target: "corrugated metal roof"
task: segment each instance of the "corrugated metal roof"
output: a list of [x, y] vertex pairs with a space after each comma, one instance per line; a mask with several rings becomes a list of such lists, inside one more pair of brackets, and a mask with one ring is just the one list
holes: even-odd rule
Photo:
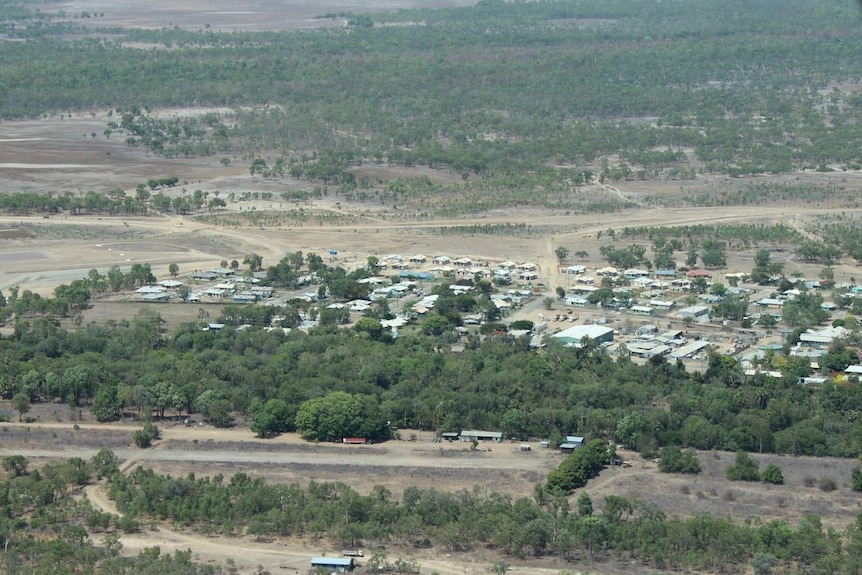
[[327, 565], [342, 566], [347, 567], [353, 564], [353, 558], [329, 557], [311, 557], [311, 566], [320, 565]]

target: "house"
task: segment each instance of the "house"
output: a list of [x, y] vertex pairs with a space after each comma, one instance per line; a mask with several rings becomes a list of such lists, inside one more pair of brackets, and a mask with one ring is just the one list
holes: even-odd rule
[[176, 280], [163, 280], [158, 284], [162, 287], [168, 289], [177, 289], [183, 285], [183, 282]]
[[566, 275], [578, 275], [586, 273], [586, 267], [582, 265], [571, 265], [573, 266], [564, 267], [560, 268], [560, 273]]
[[538, 279], [538, 274], [534, 271], [523, 271], [519, 273], [519, 279], [525, 281], [533, 281]]
[[411, 256], [408, 260], [409, 262], [415, 264], [422, 264], [426, 263], [427, 259], [425, 255], [420, 254], [419, 254]]
[[596, 282], [595, 278], [594, 278], [590, 276], [583, 276], [576, 279], [576, 284], [583, 285], [594, 285]]
[[221, 267], [217, 267], [209, 270], [208, 271], [214, 274], [218, 277], [229, 277], [235, 275], [235, 270], [229, 268]]
[[587, 299], [581, 296], [568, 296], [565, 300], [565, 304], [568, 305], [578, 307], [585, 307], [590, 303]]
[[342, 572], [352, 571], [355, 567], [354, 557], [313, 557], [311, 560], [311, 566], [312, 570], [325, 570], [327, 573], [336, 572], [344, 573]]
[[478, 441], [487, 441], [502, 442], [502, 432], [496, 432], [477, 430], [463, 430], [460, 434], [460, 440], [468, 442], [475, 440]]
[[648, 316], [653, 314], [654, 308], [647, 306], [639, 306], [637, 305], [630, 308], [631, 312], [636, 315], [644, 315]]
[[211, 271], [204, 271], [202, 272], [196, 272], [192, 274], [192, 279], [199, 281], [211, 281], [217, 279], [218, 275]]
[[638, 269], [628, 269], [623, 272], [624, 278], [631, 280], [639, 278], [646, 278], [649, 274], [648, 270]]
[[220, 299], [228, 296], [229, 292], [223, 289], [209, 288], [210, 289], [204, 290], [203, 295], [212, 298]]
[[451, 261], [451, 259], [447, 256], [437, 256], [432, 259], [432, 263], [438, 265], [448, 265]]
[[689, 270], [687, 273], [686, 271], [686, 277], [689, 279], [704, 278], [709, 279], [713, 276], [709, 271], [700, 269]]
[[834, 339], [840, 339], [844, 338], [849, 334], [849, 330], [841, 326], [829, 327], [818, 330], [810, 329], [799, 335], [799, 341], [801, 345], [812, 347], [828, 347]]
[[653, 276], [657, 279], [662, 278], [676, 278], [676, 270], [672, 269], [656, 269]]
[[686, 292], [691, 290], [692, 286], [692, 282], [687, 279], [675, 279], [670, 282], [671, 289], [675, 291], [682, 291]]
[[165, 292], [165, 288], [160, 286], [151, 286], [143, 286], [136, 289], [134, 293], [138, 295], [153, 294], [160, 294]]
[[169, 294], [162, 292], [158, 292], [154, 293], [144, 293], [141, 297], [141, 302], [154, 303], [164, 303], [169, 301], [171, 296]]
[[533, 271], [537, 269], [537, 267], [535, 263], [530, 262], [526, 262], [517, 266], [518, 271]]
[[619, 273], [616, 267], [606, 267], [602, 268], [596, 270], [596, 274], [599, 276], [608, 277], [617, 277]]
[[460, 267], [471, 267], [472, 265], [472, 260], [469, 258], [463, 257], [465, 258], [460, 258], [453, 261], [453, 265]]

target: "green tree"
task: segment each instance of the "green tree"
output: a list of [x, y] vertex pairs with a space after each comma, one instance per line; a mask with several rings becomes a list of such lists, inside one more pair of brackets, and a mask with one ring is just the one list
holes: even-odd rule
[[683, 451], [675, 446], [668, 446], [661, 449], [659, 465], [659, 470], [666, 473], [673, 473], [696, 474], [701, 473], [701, 467], [694, 450]]
[[569, 249], [561, 246], [555, 249], [555, 254], [557, 258], [560, 263], [564, 262], [568, 257], [570, 253]]
[[851, 486], [854, 491], [862, 491], [862, 467], [857, 467], [853, 469], [851, 476]]
[[14, 455], [3, 458], [2, 468], [7, 472], [10, 478], [21, 477], [27, 475], [28, 460], [23, 455]]
[[774, 464], [769, 464], [761, 474], [761, 480], [766, 483], [780, 485], [784, 484], [784, 478], [780, 467]]
[[30, 395], [25, 392], [17, 392], [12, 398], [12, 406], [19, 413], [18, 420], [20, 422], [22, 421], [23, 415], [29, 412], [31, 406], [30, 401]]
[[754, 460], [745, 452], [740, 451], [736, 453], [736, 459], [735, 464], [727, 467], [725, 473], [728, 479], [738, 481], [747, 481], [756, 482], [761, 480], [758, 463]]
[[157, 427], [150, 422], [146, 422], [142, 429], [135, 431], [133, 435], [133, 442], [140, 448], [145, 449], [152, 446], [152, 442], [160, 437], [160, 433]]
[[174, 263], [170, 263], [168, 269], [169, 273], [171, 277], [175, 278], [178, 276], [179, 272], [179, 268], [178, 264]]
[[273, 434], [289, 431], [292, 423], [292, 416], [291, 411], [286, 402], [280, 399], [270, 399], [264, 405], [260, 411], [255, 415], [251, 428], [260, 438], [267, 437]]
[[305, 439], [315, 441], [330, 441], [339, 440], [345, 437], [363, 437], [369, 440], [382, 440], [389, 439], [391, 432], [388, 423], [380, 409], [376, 399], [372, 396], [355, 395], [344, 392], [335, 392], [323, 397], [311, 399], [301, 404], [295, 420], [297, 430]]
[[92, 458], [90, 464], [97, 480], [104, 478], [112, 479], [119, 471], [119, 459], [113, 451], [106, 448], [102, 448]]

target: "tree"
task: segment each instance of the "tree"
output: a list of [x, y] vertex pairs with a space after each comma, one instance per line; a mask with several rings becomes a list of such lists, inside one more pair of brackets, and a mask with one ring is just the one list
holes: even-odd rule
[[728, 479], [738, 481], [747, 481], [756, 482], [761, 480], [758, 463], [754, 460], [745, 452], [740, 451], [736, 453], [736, 460], [735, 464], [727, 467], [725, 473]]
[[780, 485], [784, 484], [784, 478], [780, 467], [774, 464], [769, 464], [761, 475], [761, 480], [766, 483]]
[[157, 427], [151, 423], [149, 422], [144, 424], [143, 428], [134, 432], [133, 437], [133, 442], [140, 448], [144, 449], [149, 448], [152, 444], [152, 442], [160, 437], [160, 433]]
[[7, 472], [10, 478], [21, 477], [27, 475], [28, 460], [23, 455], [14, 455], [3, 458], [2, 468]]
[[555, 249], [555, 254], [559, 262], [562, 263], [567, 259], [570, 253], [569, 249], [561, 246]]
[[113, 451], [106, 448], [102, 448], [91, 458], [91, 467], [95, 474], [97, 480], [106, 477], [110, 479], [114, 477], [119, 471], [119, 459]]
[[291, 427], [292, 419], [291, 411], [286, 402], [280, 399], [270, 399], [264, 405], [260, 412], [255, 415], [251, 428], [260, 438], [267, 437], [272, 434], [289, 431]]
[[174, 263], [170, 263], [168, 269], [169, 273], [171, 277], [175, 278], [178, 276], [179, 272], [179, 268], [178, 264]]
[[579, 517], [585, 517], [593, 515], [593, 506], [591, 498], [586, 492], [582, 492], [579, 496], [577, 500], [577, 508]]
[[21, 422], [23, 415], [29, 411], [31, 406], [30, 401], [30, 395], [27, 393], [22, 391], [14, 395], [12, 399], [12, 406], [19, 414], [18, 421]]
[[388, 422], [381, 411], [375, 397], [363, 395], [354, 395], [342, 391], [331, 393], [324, 397], [315, 398], [302, 403], [297, 413], [295, 422], [297, 431], [307, 440], [318, 441], [330, 441], [339, 440], [345, 437], [363, 437], [369, 440], [382, 440], [389, 439], [391, 432]]
[[249, 266], [250, 271], [254, 272], [258, 272], [262, 270], [263, 257], [255, 253], [251, 253], [253, 254], [246, 255], [242, 263]]
[[857, 467], [853, 469], [851, 476], [851, 486], [854, 491], [862, 491], [862, 467]]
[[674, 446], [663, 447], [660, 453], [659, 470], [666, 473], [673, 473], [696, 474], [701, 473], [701, 467], [694, 450], [684, 451]]

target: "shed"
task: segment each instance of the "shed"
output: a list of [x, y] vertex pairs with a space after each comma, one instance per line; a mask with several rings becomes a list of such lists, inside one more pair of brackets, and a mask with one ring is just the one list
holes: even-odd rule
[[362, 437], [345, 437], [341, 440], [343, 444], [359, 445], [363, 445], [367, 442], [366, 438]]
[[570, 453], [584, 445], [585, 438], [577, 436], [567, 436], [565, 442], [559, 445], [559, 448], [562, 453]]
[[311, 569], [324, 569], [328, 571], [343, 572], [350, 571], [355, 568], [355, 563], [353, 557], [312, 557], [311, 562]]
[[574, 326], [570, 328], [553, 335], [552, 337], [559, 338], [563, 343], [576, 346], [580, 346], [583, 338], [586, 337], [598, 344], [600, 344], [613, 341], [614, 329], [597, 325], [583, 325], [581, 326]]

